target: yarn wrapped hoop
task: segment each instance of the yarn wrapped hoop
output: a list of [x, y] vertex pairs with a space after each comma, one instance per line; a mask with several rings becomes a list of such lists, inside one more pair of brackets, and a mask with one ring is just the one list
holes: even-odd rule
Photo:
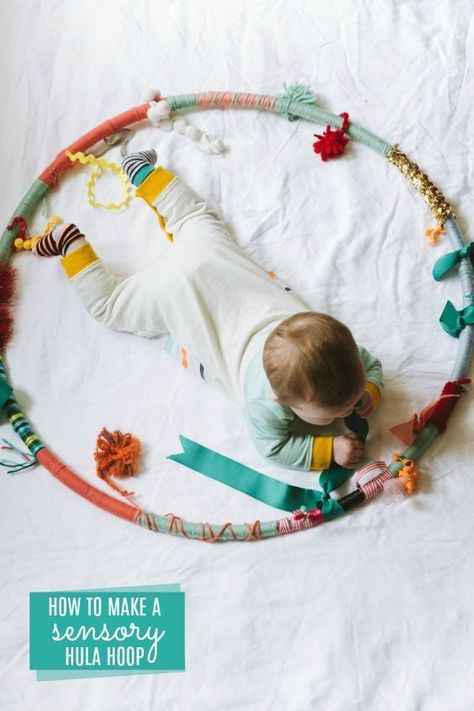
[[[14, 391], [8, 379], [2, 352], [0, 356], [0, 405], [13, 427], [35, 459], [64, 484], [83, 497], [110, 513], [154, 531], [210, 542], [223, 541], [253, 541], [285, 534], [317, 526], [324, 521], [323, 515], [317, 515], [316, 511], [269, 521], [238, 524], [231, 523], [215, 524], [190, 522], [171, 513], [160, 515], [140, 509], [127, 502], [113, 497], [85, 481], [60, 460], [40, 439], [16, 401]], [[29, 223], [45, 196], [58, 185], [61, 177], [72, 165], [66, 153], [85, 152], [98, 142], [105, 140], [134, 124], [147, 120], [150, 104], [143, 103], [104, 122], [61, 151], [34, 182], [18, 205], [0, 239], [0, 274], [10, 275], [8, 262], [12, 253], [12, 246], [20, 230], [24, 238], [24, 226]], [[222, 108], [234, 109], [241, 108], [277, 113], [291, 121], [302, 119], [313, 123], [341, 128], [344, 119], [320, 108], [311, 89], [297, 85], [285, 86], [285, 92], [277, 96], [229, 92], [209, 92], [157, 98], [168, 103], [170, 114], [187, 110]], [[451, 206], [423, 172], [395, 145], [390, 144], [350, 121], [346, 134], [351, 140], [365, 144], [397, 167], [427, 202], [439, 226], [444, 228], [455, 250], [463, 249], [466, 245]], [[430, 419], [417, 434], [411, 446], [404, 450], [398, 460], [392, 460], [383, 471], [397, 477], [404, 460], [418, 460], [444, 428]], [[472, 360], [474, 344], [474, 326], [467, 324], [460, 333], [456, 359], [449, 377], [450, 384], [466, 382]], [[465, 307], [472, 305], [474, 294], [473, 268], [469, 260], [464, 259], [458, 267]], [[346, 512], [367, 500], [367, 490], [357, 489], [338, 499], [342, 511]], [[0, 302], [1, 318], [8, 326], [7, 299], [2, 304], [2, 291], [0, 287]], [[6, 338], [0, 342], [4, 348]]]

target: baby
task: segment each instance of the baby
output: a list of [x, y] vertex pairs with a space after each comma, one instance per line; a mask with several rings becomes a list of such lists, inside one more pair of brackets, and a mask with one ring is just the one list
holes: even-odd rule
[[155, 168], [156, 152], [151, 150], [129, 155], [121, 164], [140, 197], [153, 209], [170, 242], [168, 253], [151, 263], [143, 270], [126, 278], [112, 274], [74, 223], [58, 227], [35, 244], [33, 250], [39, 256], [61, 255], [63, 268], [89, 313], [108, 327], [146, 337], [156, 337], [170, 334], [182, 352], [197, 360], [202, 378], [219, 382], [229, 394], [243, 406], [252, 439], [260, 452], [272, 461], [283, 466], [308, 470], [319, 470], [329, 467], [333, 462], [354, 469], [362, 456], [363, 444], [353, 432], [337, 436], [320, 436], [313, 426], [324, 426], [355, 411], [365, 418], [378, 403], [383, 385], [381, 363], [365, 349], [357, 346], [348, 328], [331, 316], [311, 311], [302, 299], [249, 258], [234, 241], [219, 216], [174, 174], [162, 167]]

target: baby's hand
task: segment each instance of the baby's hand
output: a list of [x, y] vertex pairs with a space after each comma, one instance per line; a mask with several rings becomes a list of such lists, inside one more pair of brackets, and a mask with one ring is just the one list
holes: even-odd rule
[[373, 401], [369, 393], [366, 390], [360, 400], [360, 405], [355, 408], [355, 412], [360, 416], [364, 418], [368, 416], [373, 409], [374, 405]]
[[363, 452], [364, 446], [355, 433], [347, 433], [333, 438], [333, 457], [335, 462], [340, 465], [347, 468], [354, 469], [360, 460]]

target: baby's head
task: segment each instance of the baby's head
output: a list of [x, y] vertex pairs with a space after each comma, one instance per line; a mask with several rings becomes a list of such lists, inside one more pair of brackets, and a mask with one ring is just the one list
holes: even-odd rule
[[273, 390], [276, 401], [289, 407], [302, 420], [315, 425], [328, 425], [337, 417], [344, 417], [349, 415], [364, 392], [366, 380], [364, 368], [357, 346], [349, 329], [339, 321], [328, 315], [314, 312], [302, 312], [284, 320], [268, 337], [264, 345], [263, 358], [264, 368]]

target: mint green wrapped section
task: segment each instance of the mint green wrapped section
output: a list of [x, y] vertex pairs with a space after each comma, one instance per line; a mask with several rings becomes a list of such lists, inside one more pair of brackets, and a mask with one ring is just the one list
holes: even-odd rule
[[136, 523], [153, 531], [211, 542], [216, 541], [247, 541], [273, 537], [279, 535], [278, 521], [260, 522], [254, 522], [254, 524], [233, 524], [229, 523], [221, 524], [197, 523], [189, 522], [169, 513], [170, 518], [149, 512], [142, 514], [136, 519]]
[[[290, 113], [304, 119], [324, 125], [329, 124], [336, 128], [340, 128], [343, 122], [341, 117], [324, 110], [315, 105], [310, 105], [306, 103], [288, 102], [279, 98], [276, 103], [275, 108], [278, 113]], [[349, 126], [345, 133], [351, 138], [368, 146], [385, 157], [388, 153], [392, 146], [368, 131], [350, 122]]]
[[428, 424], [418, 435], [414, 441], [411, 447], [407, 448], [402, 454], [402, 456], [408, 459], [418, 460], [424, 453], [438, 435], [438, 428], [432, 424]]
[[[274, 111], [284, 116], [292, 121], [299, 117], [322, 125], [331, 125], [339, 129], [342, 124], [342, 118], [321, 108], [314, 102], [309, 102], [309, 94], [303, 95], [301, 101], [291, 101], [288, 93], [277, 97], [262, 97], [275, 100]], [[393, 146], [368, 131], [350, 122], [346, 134], [351, 138], [366, 145], [385, 157]], [[239, 103], [233, 103], [228, 106], [224, 105], [206, 106], [197, 106], [197, 94], [192, 94], [167, 97], [171, 112], [182, 109], [199, 108], [207, 109], [214, 108], [236, 108]], [[241, 108], [257, 108], [261, 110], [262, 106], [250, 107]]]
[[[49, 191], [49, 187], [40, 180], [35, 180], [32, 186], [25, 195], [15, 210], [8, 223], [9, 224], [14, 217], [21, 216], [28, 221], [29, 217], [33, 214], [38, 205]], [[13, 243], [16, 237], [16, 229], [11, 230], [5, 229], [0, 239], [0, 263], [5, 263], [9, 260]]]
[[181, 110], [179, 109], [194, 108], [196, 105], [196, 94], [187, 94], [185, 95], [179, 95], [175, 96], [167, 97], [167, 101], [171, 111]]
[[[400, 456], [406, 459], [418, 460], [430, 446], [439, 433], [437, 428], [432, 424], [428, 424], [417, 436], [412, 445], [403, 451]], [[398, 473], [405, 463], [398, 461], [392, 461], [388, 466], [388, 468], [394, 477], [398, 476]]]

